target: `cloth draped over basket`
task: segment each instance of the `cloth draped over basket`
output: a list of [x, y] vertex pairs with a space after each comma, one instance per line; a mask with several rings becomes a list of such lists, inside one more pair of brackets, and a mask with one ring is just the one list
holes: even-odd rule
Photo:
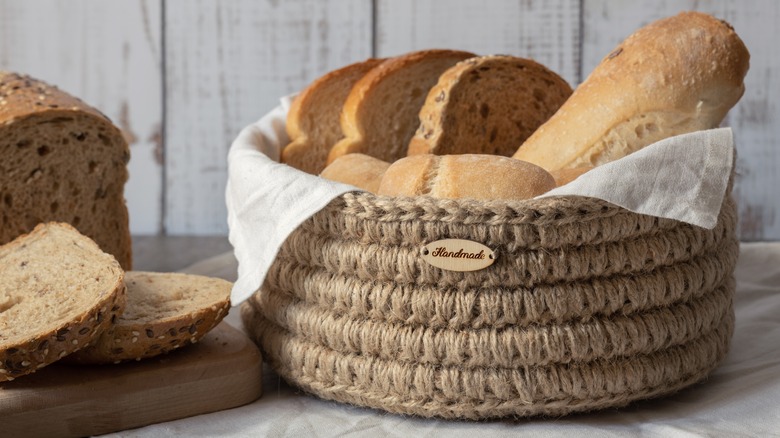
[[[519, 202], [380, 197], [296, 171], [274, 161], [274, 148], [284, 145], [283, 107], [242, 132], [231, 148], [228, 199], [230, 235], [240, 265], [233, 301], [241, 304], [242, 319], [274, 369], [290, 383], [322, 398], [405, 414], [444, 418], [477, 419], [511, 416], [558, 415], [616, 406], [673, 392], [704, 379], [726, 355], [733, 328], [733, 273], [737, 258], [736, 207], [730, 194], [733, 169], [733, 140], [729, 129], [706, 131], [652, 145], [626, 159], [600, 167], [550, 196]], [[423, 260], [419, 250], [427, 243], [451, 237], [479, 242], [499, 254], [494, 264], [480, 271], [456, 272], [436, 268]], [[592, 191], [600, 177], [613, 182], [601, 200]]]

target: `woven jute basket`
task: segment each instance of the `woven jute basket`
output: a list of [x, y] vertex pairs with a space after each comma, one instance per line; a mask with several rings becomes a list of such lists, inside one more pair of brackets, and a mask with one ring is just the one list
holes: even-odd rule
[[[671, 393], [705, 378], [726, 355], [733, 329], [734, 270], [738, 252], [735, 203], [726, 195], [716, 228], [709, 230], [672, 220], [636, 214], [600, 200], [581, 197], [562, 197], [510, 203], [436, 199], [380, 197], [365, 193], [350, 193], [340, 196], [298, 228], [284, 243], [260, 290], [241, 307], [242, 318], [276, 372], [293, 385], [322, 398], [399, 413], [431, 417], [469, 419], [563, 414], [625, 405], [633, 401]], [[433, 241], [449, 238], [469, 239], [495, 250], [498, 259], [486, 269], [469, 272], [452, 272], [429, 265], [421, 256], [421, 248]]]

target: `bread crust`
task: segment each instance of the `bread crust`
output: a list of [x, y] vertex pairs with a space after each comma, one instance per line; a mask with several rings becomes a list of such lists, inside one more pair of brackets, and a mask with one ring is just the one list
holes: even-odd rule
[[220, 279], [181, 273], [162, 273], [131, 271], [126, 274], [127, 293], [131, 298], [137, 291], [137, 284], [146, 281], [155, 281], [174, 282], [185, 286], [188, 293], [196, 293], [206, 291], [215, 296], [201, 307], [189, 308], [187, 312], [173, 316], [154, 318], [148, 321], [135, 322], [125, 319], [128, 314], [134, 313], [133, 304], [134, 299], [130, 299], [125, 316], [121, 316], [99, 337], [87, 347], [67, 357], [66, 362], [85, 364], [104, 364], [151, 358], [199, 341], [202, 337], [216, 326], [229, 313], [231, 283]]
[[318, 78], [303, 90], [292, 102], [286, 120], [286, 130], [291, 141], [281, 152], [281, 161], [300, 170], [317, 175], [325, 168], [329, 149], [343, 136], [340, 125], [341, 108], [354, 84], [371, 69], [384, 60], [370, 58], [364, 61], [354, 63], [328, 73]]
[[[73, 242], [92, 250], [97, 254], [102, 254], [106, 267], [102, 272], [109, 271], [114, 275], [111, 287], [106, 291], [95, 291], [100, 297], [92, 305], [85, 307], [77, 317], [65, 323], [54, 326], [45, 332], [29, 334], [27, 338], [21, 341], [8, 343], [0, 343], [0, 382], [8, 381], [33, 372], [87, 346], [103, 333], [123, 311], [126, 303], [126, 288], [124, 282], [124, 273], [115, 259], [111, 256], [102, 252], [94, 242], [82, 235], [70, 225], [62, 223], [48, 223], [38, 225], [32, 232], [23, 235], [3, 247], [0, 256], [12, 253], [38, 239], [45, 239], [55, 231], [65, 231], [71, 240], [63, 242], [63, 258], [68, 258], [68, 246]], [[36, 291], [29, 291], [32, 296]]]
[[[4, 181], [0, 174], [0, 196], [6, 199], [5, 206], [8, 218], [17, 218], [23, 214], [38, 219], [20, 228], [3, 224], [0, 228], [0, 244], [9, 242], [22, 233], [31, 231], [39, 222], [54, 221], [72, 223], [79, 231], [96, 241], [101, 248], [115, 256], [124, 269], [132, 269], [132, 250], [128, 213], [123, 194], [124, 185], [128, 178], [126, 166], [130, 156], [129, 147], [121, 132], [104, 114], [75, 97], [48, 84], [25, 75], [0, 71], [0, 130], [7, 138], [13, 130], [32, 125], [45, 129], [46, 124], [67, 124], [69, 120], [76, 120], [80, 123], [93, 122], [100, 126], [102, 138], [74, 139], [72, 143], [96, 142], [118, 148], [113, 154], [117, 166], [106, 179], [107, 190], [94, 195], [111, 198], [111, 208], [93, 214], [115, 216], [116, 228], [107, 229], [103, 226], [90, 226], [87, 221], [76, 223], [68, 215], [68, 208], [61, 205], [60, 209], [40, 209], [33, 212], [24, 211], [22, 206], [8, 202], [14, 194], [14, 180]], [[61, 204], [71, 204], [88, 201], [91, 194], [81, 193], [74, 196], [64, 195]], [[61, 145], [47, 144], [52, 151]], [[77, 174], [83, 170], [69, 169]], [[85, 170], [88, 163], [84, 163]]]
[[[333, 146], [328, 156], [328, 164], [345, 154], [358, 152], [373, 156], [387, 162], [392, 162], [406, 155], [406, 147], [418, 124], [417, 118], [428, 91], [436, 82], [442, 72], [459, 61], [477, 56], [469, 52], [450, 50], [433, 49], [409, 53], [388, 59], [372, 69], [355, 84], [344, 103], [341, 116], [341, 127], [345, 137]], [[409, 105], [408, 111], [399, 111], [384, 100], [384, 93], [392, 93], [397, 96], [402, 96], [409, 92], [400, 82], [414, 71], [415, 67], [424, 67], [426, 63], [436, 67], [430, 72], [421, 73], [425, 77], [413, 79], [415, 86], [422, 88], [419, 95], [411, 96], [409, 101], [405, 98], [400, 99]], [[369, 125], [368, 117], [383, 121], [381, 129]], [[411, 129], [408, 135], [403, 131], [406, 126], [393, 126], [402, 121], [406, 122], [410, 120]], [[405, 137], [400, 141], [396, 141], [395, 137]]]
[[471, 153], [511, 156], [526, 139], [559, 108], [572, 93], [572, 89], [566, 81], [550, 69], [532, 60], [506, 55], [491, 55], [472, 58], [460, 62], [444, 72], [429, 93], [419, 115], [420, 125], [408, 146], [408, 155], [431, 153], [439, 155]]
[[341, 156], [323, 170], [320, 176], [330, 180], [352, 185], [375, 194], [378, 191], [380, 182], [384, 173], [391, 164], [367, 155], [359, 153], [354, 153]]
[[569, 183], [573, 181], [583, 174], [593, 169], [593, 166], [582, 166], [580, 167], [572, 168], [568, 168], [558, 169], [550, 172], [554, 179], [557, 187], [559, 187]]
[[493, 155], [475, 154], [443, 155], [421, 154], [411, 156], [398, 160], [389, 167], [383, 176], [378, 193], [380, 195], [406, 197], [427, 195], [439, 198], [467, 198], [481, 200], [522, 200], [535, 197], [555, 188], [555, 181], [548, 172], [536, 165], [507, 157]]
[[709, 15], [697, 12], [684, 12], [678, 15], [656, 21], [638, 30], [607, 55], [564, 105], [519, 148], [513, 157], [535, 163], [549, 170], [587, 165], [594, 166], [617, 159], [663, 138], [688, 132], [717, 127], [730, 109], [744, 93], [743, 79], [749, 67], [749, 51], [730, 25]]

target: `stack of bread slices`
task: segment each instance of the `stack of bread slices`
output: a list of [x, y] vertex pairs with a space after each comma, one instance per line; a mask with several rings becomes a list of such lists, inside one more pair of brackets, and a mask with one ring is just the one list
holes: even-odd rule
[[152, 357], [198, 341], [228, 313], [231, 283], [223, 280], [191, 275], [132, 271], [131, 242], [123, 190], [127, 178], [128, 146], [120, 131], [101, 113], [66, 93], [31, 77], [0, 71], [0, 280], [0, 382], [13, 380], [60, 360], [81, 363], [111, 363]]
[[480, 56], [462, 51], [430, 50], [409, 53], [386, 59], [370, 59], [333, 71], [313, 82], [294, 99], [286, 120], [291, 143], [282, 149], [281, 161], [299, 169], [382, 195], [515, 200], [531, 198], [570, 181], [597, 166], [625, 156], [666, 137], [717, 127], [744, 93], [744, 80], [749, 64], [749, 52], [730, 25], [705, 13], [687, 12], [651, 23], [635, 32], [608, 54], [575, 91], [556, 73], [533, 60], [507, 55]]

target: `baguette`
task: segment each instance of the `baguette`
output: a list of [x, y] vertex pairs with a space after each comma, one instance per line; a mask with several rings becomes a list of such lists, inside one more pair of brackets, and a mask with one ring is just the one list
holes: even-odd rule
[[23, 235], [0, 248], [0, 354], [0, 383], [31, 373], [80, 349], [96, 339], [112, 323], [125, 307], [124, 273], [114, 257], [100, 250], [96, 244], [69, 225], [62, 223], [39, 224], [31, 233]]
[[123, 314], [94, 343], [68, 357], [67, 362], [87, 364], [119, 363], [123, 361], [150, 358], [196, 342], [217, 325], [228, 314], [231, 283], [220, 279], [188, 274], [141, 272], [131, 271], [126, 273], [127, 295], [127, 305]]
[[532, 198], [555, 188], [555, 181], [550, 174], [538, 166], [508, 157], [489, 155], [467, 154], [442, 156], [427, 154], [415, 155], [398, 160], [389, 167], [382, 178], [378, 192], [379, 195], [406, 197], [427, 195], [439, 198], [467, 198], [481, 200], [520, 200]]
[[534, 163], [549, 170], [578, 167], [585, 165], [596, 166], [625, 156], [659, 140], [675, 135], [717, 127], [744, 92], [743, 80], [749, 67], [749, 54], [744, 44], [730, 25], [709, 15], [696, 12], [685, 12], [676, 16], [659, 20], [639, 29], [602, 60], [590, 75], [575, 91], [568, 101], [517, 150], [513, 157]]
[[123, 193], [128, 174], [129, 148], [119, 129], [102, 114], [78, 99], [40, 81], [13, 73], [0, 72], [0, 244], [11, 241], [17, 236], [30, 231], [39, 223], [51, 221], [70, 223], [82, 233], [91, 238], [105, 251], [113, 255], [124, 269], [132, 268], [131, 243], [128, 214]]
[[337, 158], [348, 153], [363, 153], [390, 163], [407, 155], [408, 144], [419, 124], [419, 112], [431, 87], [436, 84], [440, 75], [451, 66], [475, 55], [469, 52], [446, 50], [425, 50], [411, 53], [388, 59], [371, 70], [356, 83], [350, 92], [344, 104], [341, 117], [341, 127], [345, 137], [333, 146], [328, 156], [328, 165]]
[[353, 153], [342, 156], [337, 159], [323, 170], [320, 176], [327, 179], [352, 185], [372, 193], [377, 193], [382, 176], [391, 164], [368, 155], [357, 153]]
[[528, 59], [505, 55], [493, 55], [473, 58], [460, 62], [443, 73], [438, 82], [430, 91], [419, 115], [420, 126], [409, 144], [408, 155], [431, 153], [440, 155], [472, 153], [511, 156], [526, 139], [559, 108], [573, 91], [568, 83], [558, 75], [544, 66]]
[[291, 141], [281, 152], [281, 162], [314, 175], [319, 174], [325, 167], [329, 151], [343, 136], [340, 124], [340, 118], [342, 106], [354, 84], [372, 68], [380, 63], [381, 59], [368, 59], [325, 74], [313, 82], [292, 101], [286, 120], [286, 129]]

